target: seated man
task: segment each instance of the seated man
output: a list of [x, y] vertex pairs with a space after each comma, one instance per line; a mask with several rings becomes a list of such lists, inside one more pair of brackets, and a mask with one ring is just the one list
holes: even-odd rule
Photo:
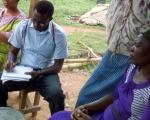
[[[54, 10], [53, 4], [50, 2], [45, 0], [43, 1], [39, 1], [35, 6], [33, 11], [33, 15], [31, 19], [22, 21], [22, 22], [17, 25], [15, 30], [11, 37], [10, 36], [9, 42], [11, 45], [11, 49], [10, 49], [7, 61], [5, 65], [5, 69], [8, 71], [12, 70], [16, 62], [20, 65], [28, 66], [33, 68], [34, 70], [33, 71], [28, 73], [32, 76], [32, 77], [29, 82], [6, 82], [3, 86], [3, 93], [1, 97], [0, 98], [5, 98], [5, 102], [7, 99], [7, 92], [10, 91], [25, 89], [34, 89], [38, 91], [43, 96], [45, 100], [47, 100], [49, 104], [50, 110], [52, 114], [56, 112], [64, 109], [64, 99], [65, 97], [61, 88], [61, 86], [58, 74], [60, 71], [62, 67], [64, 60], [67, 56], [67, 46], [66, 37], [65, 33], [59, 25], [52, 21], [52, 17]], [[17, 61], [17, 57], [19, 50], [21, 54], [19, 57], [19, 62]]]

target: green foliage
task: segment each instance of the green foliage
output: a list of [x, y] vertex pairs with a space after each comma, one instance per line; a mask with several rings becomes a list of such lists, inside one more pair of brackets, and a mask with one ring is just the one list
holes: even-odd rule
[[94, 6], [96, 5], [96, 0], [51, 0], [55, 7], [55, 11], [54, 18], [58, 23], [62, 23], [66, 25], [74, 24], [77, 25], [77, 23], [69, 20], [68, 18], [72, 16], [79, 16], [83, 14], [89, 10]]
[[[50, 1], [54, 4], [55, 8], [54, 19], [57, 23], [65, 25], [70, 25], [79, 26], [81, 25], [77, 22], [71, 21], [68, 19], [72, 16], [80, 16], [87, 12], [88, 10], [92, 9], [92, 7], [96, 5], [97, 1], [98, 0], [48, 0]], [[23, 11], [28, 15], [29, 11], [29, 8], [30, 0], [20, 0], [19, 3], [19, 8]], [[2, 6], [2, 1], [0, 1], [0, 6]], [[107, 0], [107, 2], [110, 2], [110, 0]]]
[[20, 0], [19, 3], [19, 8], [26, 13], [27, 16], [29, 13], [29, 8], [30, 4], [29, 1], [31, 0]]
[[95, 69], [98, 64], [98, 62], [91, 62], [91, 63], [83, 66], [83, 68], [84, 68], [90, 73], [92, 73]]
[[107, 3], [111, 3], [112, 0], [106, 0]]
[[[69, 57], [71, 57], [73, 55], [79, 54], [83, 52], [83, 53], [88, 51], [76, 42], [79, 40], [83, 43], [92, 48], [94, 52], [98, 53], [104, 53], [107, 47], [106, 42], [105, 27], [103, 26], [89, 26], [81, 24], [75, 21], [71, 21], [69, 18], [73, 16], [80, 16], [82, 15], [93, 8], [96, 5], [97, 1], [98, 0], [49, 0], [54, 4], [55, 8], [54, 19], [58, 24], [63, 25], [74, 26], [78, 26], [79, 28], [92, 29], [90, 28], [97, 30], [97, 32], [77, 32], [77, 31], [71, 34], [70, 33], [68, 37], [69, 53]], [[28, 15], [29, 11], [29, 4], [30, 0], [20, 0], [19, 3], [19, 8], [23, 11]], [[93, 64], [87, 65], [86, 64], [85, 68], [92, 72], [96, 65], [96, 63], [91, 63]], [[0, 54], [0, 62], [5, 60], [4, 59], [1, 56]], [[0, 6], [2, 6], [2, 1], [0, 1]], [[112, 0], [107, 0], [105, 1], [109, 2]], [[3, 47], [2, 49], [4, 49]]]
[[[96, 0], [48, 0], [50, 1], [54, 4], [55, 8], [54, 19], [57, 23], [67, 25], [73, 24], [78, 25], [78, 24], [79, 23], [68, 20], [68, 18], [75, 15], [79, 15], [79, 16], [83, 14], [89, 10], [94, 6], [96, 5]], [[19, 8], [22, 10], [28, 15], [29, 7], [29, 0], [20, 0], [19, 3]], [[2, 5], [2, 1], [0, 1], [0, 5]]]
[[69, 52], [70, 56], [72, 56], [76, 54], [80, 54], [81, 52], [88, 51], [84, 48], [80, 45], [80, 43], [79, 45], [77, 41], [79, 40], [83, 43], [92, 48], [95, 53], [103, 53], [105, 52], [107, 47], [106, 43], [106, 39], [104, 31], [100, 31], [102, 32], [94, 32], [90, 33], [84, 32], [85, 33], [79, 32], [75, 32], [75, 33], [68, 36]]
[[0, 72], [3, 68], [3, 66], [6, 61], [7, 55], [8, 54], [9, 46], [3, 43], [0, 43]]

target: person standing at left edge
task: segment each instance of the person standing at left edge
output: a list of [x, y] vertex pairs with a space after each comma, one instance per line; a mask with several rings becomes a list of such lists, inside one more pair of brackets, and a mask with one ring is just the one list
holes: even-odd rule
[[[22, 65], [32, 67], [34, 70], [31, 72], [25, 74], [30, 74], [32, 77], [29, 82], [13, 82], [7, 83], [7, 81], [4, 85], [4, 89], [7, 95], [8, 91], [12, 91], [24, 89], [34, 89], [38, 91], [43, 96], [46, 101], [48, 101], [51, 113], [52, 114], [59, 111], [64, 110], [64, 103], [65, 95], [64, 95], [62, 90], [61, 85], [58, 74], [60, 71], [62, 67], [65, 58], [67, 58], [68, 51], [67, 46], [66, 36], [65, 33], [60, 26], [55, 23], [52, 19], [53, 14], [54, 10], [54, 7], [52, 3], [46, 0], [42, 0], [42, 1], [37, 2], [33, 10], [33, 15], [31, 19], [28, 19], [24, 20], [20, 23], [19, 23], [11, 37], [10, 36], [9, 42], [11, 46], [6, 64], [5, 63], [5, 68], [7, 71], [11, 71], [14, 66], [15, 63], [18, 62], [19, 65]], [[21, 55], [18, 56], [19, 57], [19, 61], [17, 61], [17, 55], [19, 55], [18, 54], [20, 50]], [[6, 99], [7, 101], [7, 96]]]

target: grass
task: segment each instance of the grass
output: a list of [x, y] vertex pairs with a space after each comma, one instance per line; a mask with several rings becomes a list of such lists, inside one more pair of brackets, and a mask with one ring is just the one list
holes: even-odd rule
[[[54, 4], [55, 8], [54, 19], [58, 24], [65, 26], [76, 26], [80, 28], [91, 29], [91, 28], [93, 29], [100, 30], [97, 32], [88, 33], [82, 32], [75, 32], [72, 34], [68, 36], [69, 52], [70, 53], [69, 56], [70, 57], [73, 55], [75, 55], [85, 51], [84, 47], [83, 49], [78, 43], [77, 45], [77, 40], [80, 40], [87, 45], [92, 48], [95, 53], [104, 53], [107, 48], [106, 42], [105, 27], [100, 25], [96, 26], [89, 26], [81, 24], [80, 23], [69, 20], [70, 17], [73, 16], [80, 16], [82, 15], [91, 9], [96, 5], [97, 1], [98, 0], [49, 0]], [[28, 16], [29, 6], [29, 1], [31, 0], [20, 0], [19, 4], [19, 8], [25, 12]], [[91, 65], [89, 66], [85, 66], [91, 70]], [[2, 6], [2, 1], [0, 1], [0, 6]], [[107, 0], [108, 4], [111, 0]], [[95, 64], [94, 62], [94, 66], [95, 68]]]
[[65, 25], [71, 25], [69, 24], [73, 25], [71, 24], [77, 25], [77, 23], [75, 22], [70, 21], [69, 18], [69, 17], [74, 16], [74, 15], [79, 16], [83, 14], [89, 10], [94, 6], [96, 5], [96, 0], [60, 0], [62, 1], [58, 0], [51, 0], [55, 7], [55, 13], [54, 18], [59, 24], [60, 22], [63, 23]]
[[[80, 16], [87, 12], [88, 10], [92, 9], [92, 7], [96, 5], [97, 1], [98, 0], [71, 0], [73, 1], [69, 0], [48, 0], [50, 1], [54, 4], [55, 8], [54, 19], [57, 23], [64, 25], [70, 25], [79, 26], [83, 26], [77, 22], [71, 21], [68, 19], [72, 16]], [[29, 1], [31, 0], [20, 0], [19, 4], [19, 8], [22, 10], [28, 15], [29, 7]], [[2, 1], [0, 1], [0, 6], [2, 6]], [[109, 0], [105, 0], [109, 3], [111, 1]], [[84, 25], [83, 27], [85, 27]]]
[[[101, 32], [87, 33], [87, 32], [85, 33], [77, 32], [73, 34], [68, 37], [69, 41], [68, 40], [69, 47], [69, 51], [71, 52], [69, 52], [71, 56], [74, 54], [78, 54], [87, 50], [84, 48], [79, 44], [78, 43], [77, 41], [79, 40], [83, 43], [90, 47], [91, 48], [92, 48], [95, 53], [104, 53], [106, 50], [107, 46], [106, 44], [105, 33]], [[98, 37], [99, 36], [101, 37]]]
[[[71, 16], [76, 15], [81, 15], [88, 11], [89, 10], [94, 6], [96, 5], [96, 0], [48, 0], [50, 1], [54, 4], [55, 8], [54, 20], [58, 22], [56, 23], [62, 23], [60, 24], [68, 25], [68, 24], [70, 25], [75, 24], [75, 25], [78, 23], [70, 21], [67, 19]], [[31, 0], [20, 0], [19, 4], [19, 8], [22, 10], [28, 15], [29, 7], [29, 1]], [[2, 1], [0, 1], [0, 5], [2, 5]]]
[[[81, 41], [90, 47], [95, 51], [93, 52], [99, 53], [103, 53], [106, 49], [107, 46], [106, 43], [105, 27], [98, 25], [100, 26], [89, 26], [81, 24], [77, 22], [70, 21], [68, 18], [71, 16], [75, 15], [79, 15], [79, 16], [83, 14], [89, 10], [93, 8], [92, 7], [96, 5], [97, 0], [72, 0], [74, 1], [68, 0], [49, 0], [54, 4], [55, 8], [54, 19], [58, 24], [68, 26], [76, 26], [88, 29], [93, 28], [101, 31], [99, 32], [95, 33], [80, 33], [76, 32], [68, 36], [69, 51], [70, 55], [75, 54], [77, 54], [81, 48], [82, 47], [77, 44], [77, 40], [82, 39]], [[20, 0], [19, 4], [19, 8], [20, 8], [27, 14], [28, 14], [29, 8], [29, 0]], [[110, 2], [110, 0], [107, 0], [107, 2]]]

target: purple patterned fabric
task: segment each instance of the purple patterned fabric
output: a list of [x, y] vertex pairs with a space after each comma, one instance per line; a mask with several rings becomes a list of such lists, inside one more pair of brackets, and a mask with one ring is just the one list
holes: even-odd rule
[[0, 27], [1, 27], [6, 24], [9, 24], [12, 20], [17, 19], [15, 20], [20, 19], [20, 20], [26, 18], [26, 16], [21, 10], [20, 13], [18, 16], [8, 17], [3, 17], [4, 9], [3, 9], [1, 10], [0, 11]]
[[20, 13], [18, 16], [6, 17], [4, 17], [3, 14], [5, 9], [1, 9], [3, 10], [0, 10], [0, 32], [5, 32], [5, 35], [9, 37], [11, 34], [13, 30], [14, 28], [15, 30], [15, 26], [23, 19], [27, 17], [26, 16], [21, 10]]
[[[113, 103], [113, 105], [118, 113], [120, 113], [122, 118], [125, 120], [149, 120], [150, 108], [150, 82], [143, 83], [137, 84], [133, 82], [133, 77], [138, 70], [139, 69], [136, 69], [135, 65], [131, 65], [128, 70], [122, 81], [118, 87], [114, 92], [114, 95], [116, 99]], [[112, 105], [110, 105], [105, 109], [104, 113], [97, 113], [93, 114], [92, 119], [93, 120], [115, 120], [117, 119], [115, 115], [113, 114], [112, 109]], [[71, 120], [70, 116], [71, 112], [63, 111], [55, 114], [50, 118], [48, 119], [51, 120]]]

